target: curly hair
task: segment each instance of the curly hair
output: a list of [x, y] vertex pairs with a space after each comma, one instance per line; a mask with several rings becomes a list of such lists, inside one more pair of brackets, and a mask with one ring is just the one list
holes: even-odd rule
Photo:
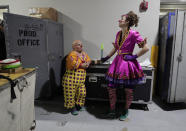
[[139, 17], [132, 11], [130, 11], [130, 12], [125, 15], [127, 15], [126, 19], [129, 23], [129, 28], [135, 25], [136, 28], [138, 25]]

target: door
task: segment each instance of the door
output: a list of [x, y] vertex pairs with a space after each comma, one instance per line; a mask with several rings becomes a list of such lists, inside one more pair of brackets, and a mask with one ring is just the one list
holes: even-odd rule
[[183, 72], [184, 74], [183, 65], [180, 66], [180, 61], [182, 54], [183, 37], [184, 33], [184, 20], [185, 15], [184, 11], [177, 10], [176, 13], [176, 18], [175, 29], [173, 43], [174, 43], [172, 49], [172, 56], [171, 60], [172, 62], [170, 66], [171, 66], [170, 76], [171, 76], [169, 80], [170, 85], [169, 92], [168, 102], [172, 103], [177, 102], [182, 100], [180, 99], [179, 101], [179, 96], [183, 95], [182, 94], [181, 92], [185, 90], [183, 90], [184, 87], [178, 83], [183, 82], [182, 78], [180, 78], [180, 76]]
[[175, 101], [178, 102], [186, 102], [186, 68], [185, 70], [186, 64], [186, 12], [184, 11], [182, 11], [180, 12], [183, 18], [181, 19], [183, 19], [182, 24], [181, 23], [183, 29], [180, 35], [181, 39], [181, 45], [179, 49], [179, 54], [177, 54], [178, 67], [177, 80], [175, 94]]
[[37, 68], [36, 89], [35, 94], [35, 98], [46, 96], [48, 95], [48, 90], [47, 92], [49, 82], [48, 61], [46, 38], [46, 22], [41, 19], [12, 14], [8, 13], [4, 13], [5, 27], [5, 35], [7, 51], [8, 58], [20, 58], [21, 60], [22, 66], [26, 68], [27, 67]]
[[58, 88], [62, 88], [60, 87], [61, 81], [61, 65], [63, 53], [63, 29], [61, 24], [52, 21], [48, 21], [47, 26], [47, 31], [48, 51], [49, 69], [50, 87], [51, 94], [52, 96], [56, 94], [58, 92]]
[[170, 81], [170, 80], [172, 77], [172, 75], [170, 74], [172, 66], [173, 66], [173, 62], [172, 60], [174, 44], [175, 44], [173, 41], [175, 37], [174, 38], [175, 30], [175, 26], [176, 18], [177, 14], [174, 12], [169, 12], [169, 13], [160, 19], [160, 28], [159, 32], [160, 36], [159, 47], [159, 52], [158, 69], [158, 82], [157, 80], [158, 86], [158, 95], [162, 97], [160, 98], [167, 101], [169, 101], [170, 92], [169, 91], [171, 86]]

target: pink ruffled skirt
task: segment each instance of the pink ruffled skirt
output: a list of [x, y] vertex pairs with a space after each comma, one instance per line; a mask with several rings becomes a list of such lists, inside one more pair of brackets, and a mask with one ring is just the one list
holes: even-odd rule
[[138, 60], [126, 61], [123, 59], [123, 55], [117, 55], [110, 66], [106, 75], [106, 79], [108, 82], [108, 86], [113, 88], [122, 87], [128, 85], [133, 85], [142, 84], [144, 77], [143, 71], [141, 67], [137, 61]]

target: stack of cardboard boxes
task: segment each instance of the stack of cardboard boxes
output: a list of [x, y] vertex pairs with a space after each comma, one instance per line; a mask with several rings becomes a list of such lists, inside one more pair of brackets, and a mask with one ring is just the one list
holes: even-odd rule
[[56, 10], [53, 8], [48, 7], [46, 8], [32, 7], [34, 8], [30, 8], [29, 11], [29, 15], [32, 17], [40, 18], [44, 19], [48, 19], [53, 20], [57, 22], [58, 20], [58, 14], [57, 10]]

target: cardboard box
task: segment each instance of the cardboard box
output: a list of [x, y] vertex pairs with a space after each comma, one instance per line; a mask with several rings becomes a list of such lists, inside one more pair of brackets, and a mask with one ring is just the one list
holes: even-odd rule
[[58, 20], [58, 14], [57, 10], [56, 10], [53, 8], [44, 8], [32, 7], [34, 8], [30, 8], [29, 11], [29, 15], [32, 17], [40, 18], [53, 20], [57, 22]]

